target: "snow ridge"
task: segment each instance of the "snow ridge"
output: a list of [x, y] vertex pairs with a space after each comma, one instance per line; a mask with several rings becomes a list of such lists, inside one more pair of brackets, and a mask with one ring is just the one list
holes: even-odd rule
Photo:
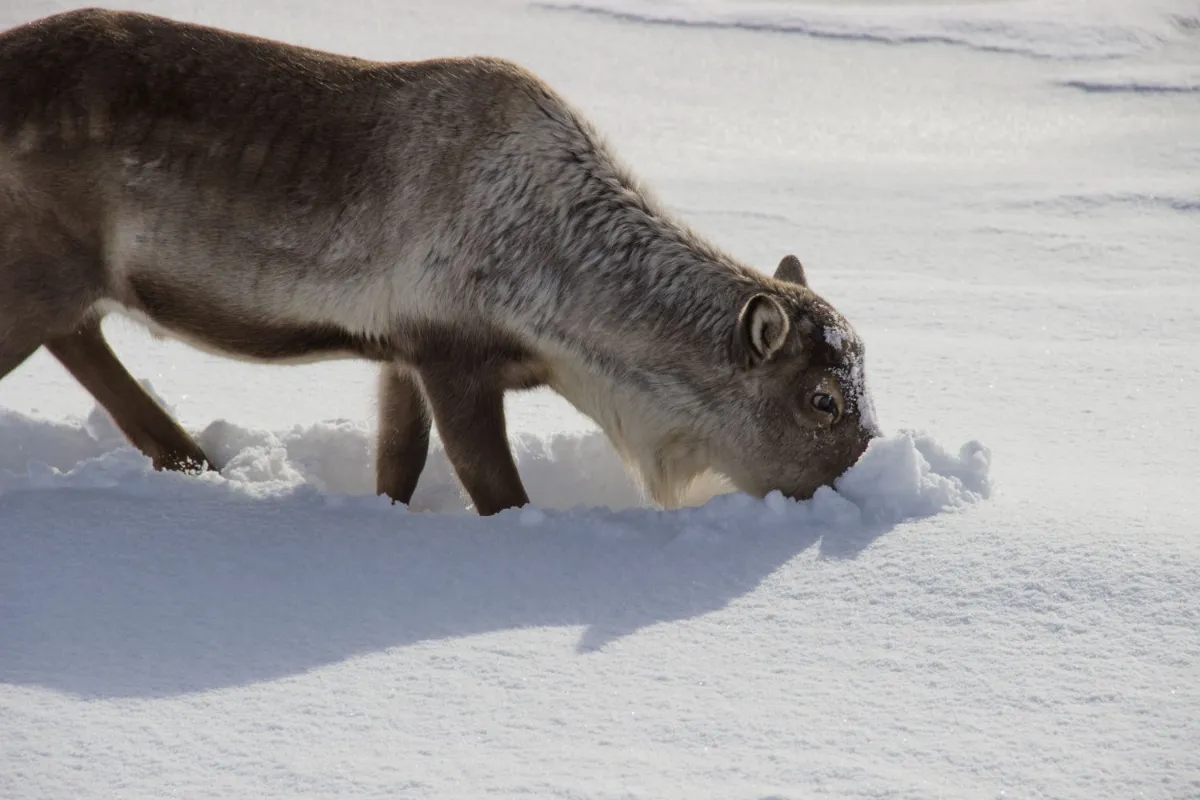
[[893, 5], [814, 3], [783, 0], [661, 0], [652, 3], [635, 0], [537, 0], [536, 5], [598, 14], [640, 23], [729, 28], [799, 34], [820, 38], [899, 44], [935, 43], [1056, 60], [1104, 60], [1138, 55], [1183, 38], [1200, 25], [1200, 8], [1185, 0], [1147, 0], [1137, 3], [1108, 0], [1016, 0], [1010, 2], [948, 3], [908, 3]]
[[[98, 405], [83, 424], [48, 422], [0, 409], [0, 494], [34, 490], [101, 489], [128, 496], [200, 499], [216, 494], [254, 500], [323, 497], [328, 505], [352, 504], [404, 513], [373, 493], [373, 448], [370, 431], [355, 422], [323, 422], [276, 432], [246, 429], [221, 420], [212, 423], [196, 435], [200, 444], [221, 467], [221, 472], [195, 476], [155, 472], [147, 459], [127, 444]], [[903, 433], [875, 440], [857, 465], [839, 479], [838, 490], [824, 489], [808, 502], [795, 502], [776, 493], [759, 502], [717, 486], [705, 486], [694, 499], [705, 504], [695, 512], [711, 519], [734, 521], [749, 511], [802, 524], [854, 528], [867, 524], [891, 524], [970, 505], [990, 496], [990, 451], [979, 442], [969, 442], [954, 456], [926, 434]], [[536, 509], [585, 509], [592, 519], [635, 508], [649, 520], [653, 514], [607, 441], [597, 432], [541, 437], [526, 434], [513, 440], [518, 463]], [[413, 503], [413, 510], [464, 514], [469, 508], [443, 451], [435, 445]], [[540, 522], [545, 516], [528, 508], [522, 518], [527, 523]]]

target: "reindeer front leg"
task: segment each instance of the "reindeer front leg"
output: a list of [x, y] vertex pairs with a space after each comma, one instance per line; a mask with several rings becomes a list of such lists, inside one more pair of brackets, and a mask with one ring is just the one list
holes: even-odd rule
[[519, 476], [507, 438], [503, 402], [503, 387], [489, 378], [436, 367], [421, 369], [421, 382], [449, 460], [480, 515], [490, 515], [505, 509], [527, 505], [529, 500]]
[[409, 505], [426, 462], [429, 446], [431, 422], [416, 375], [393, 364], [385, 364], [381, 367], [379, 382], [379, 421], [376, 454], [376, 494], [386, 495], [394, 501]]

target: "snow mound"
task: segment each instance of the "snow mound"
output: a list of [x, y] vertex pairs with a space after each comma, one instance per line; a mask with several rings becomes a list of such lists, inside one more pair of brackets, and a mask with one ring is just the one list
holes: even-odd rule
[[636, 22], [711, 27], [725, 27], [801, 34], [819, 38], [882, 42], [892, 44], [941, 43], [981, 50], [1064, 60], [1096, 60], [1135, 56], [1187, 37], [1187, 32], [1200, 25], [1200, 10], [1191, 0], [1143, 0], [1137, 3], [1120, 0], [991, 0], [970, 3], [918, 2], [889, 4], [871, 3], [796, 2], [789, 0], [587, 0], [540, 0], [536, 5], [595, 13]]
[[894, 522], [917, 517], [927, 517], [944, 510], [966, 506], [989, 497], [992, 489], [990, 475], [991, 450], [977, 440], [963, 444], [957, 455], [948, 452], [928, 435], [906, 432], [901, 434], [874, 440], [858, 463], [836, 482], [838, 492], [858, 507], [865, 520], [871, 522]]
[[[214, 421], [195, 437], [221, 470], [200, 475], [155, 472], [148, 459], [128, 445], [99, 406], [82, 425], [35, 420], [15, 412], [0, 410], [0, 494], [29, 490], [104, 489], [135, 496], [174, 497], [205, 496], [215, 492], [250, 500], [319, 495], [330, 505], [352, 504], [394, 510], [389, 502], [373, 494], [373, 441], [367, 428], [350, 421], [328, 421], [275, 432], [243, 428], [225, 421]], [[796, 502], [774, 492], [761, 502], [714, 483], [701, 486], [692, 501], [703, 506], [680, 510], [692, 520], [737, 517], [757, 508], [761, 520], [839, 528], [895, 523], [969, 505], [990, 495], [989, 450], [975, 441], [964, 445], [956, 457], [926, 435], [903, 433], [874, 440], [858, 464], [837, 481], [837, 490], [824, 488], [810, 501]], [[523, 524], [540, 524], [547, 516], [536, 509], [604, 508], [614, 512], [648, 505], [606, 439], [597, 432], [540, 437], [525, 435], [513, 440], [517, 462], [535, 507], [520, 515]], [[470, 509], [443, 451], [435, 443], [411, 510], [463, 514]]]

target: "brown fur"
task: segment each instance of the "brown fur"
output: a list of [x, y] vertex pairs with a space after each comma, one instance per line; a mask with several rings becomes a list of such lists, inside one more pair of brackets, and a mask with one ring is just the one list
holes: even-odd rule
[[[109, 412], [132, 443], [152, 458], [156, 468], [196, 469], [208, 462], [198, 445], [141, 389], [108, 348], [89, 306], [111, 293], [106, 283], [104, 210], [107, 154], [129, 148], [200, 183], [200, 194], [220, 204], [274, 206], [302, 217], [320, 216], [322, 203], [336, 202], [335, 216], [346, 211], [341, 199], [369, 194], [381, 132], [375, 117], [357, 112], [372, 96], [426, 68], [422, 65], [389, 66], [141, 15], [88, 9], [40, 20], [0, 35], [0, 220], [6, 238], [0, 252], [0, 296], [22, 301], [0, 304], [0, 378], [44, 344]], [[531, 388], [544, 382], [529, 355], [494, 331], [427, 325], [397, 331], [388, 341], [357, 335], [333, 325], [286, 324], [205, 298], [203, 290], [135, 275], [130, 281], [134, 295], [116, 298], [174, 333], [230, 355], [262, 361], [344, 355], [409, 365], [423, 374], [391, 372], [382, 391], [377, 489], [400, 502], [409, 503], [429, 445], [429, 402], [451, 460], [481, 514], [527, 503], [506, 442], [501, 397], [507, 389]], [[203, 235], [205, 209], [197, 209], [197, 235]], [[462, 386], [455, 371], [469, 371], [472, 380]]]
[[[776, 281], [741, 267], [669, 219], [612, 159], [588, 126], [540, 81], [514, 65], [490, 58], [376, 63], [145, 15], [92, 9], [60, 14], [0, 33], [0, 379], [44, 344], [103, 405], [132, 442], [163, 468], [193, 468], [207, 460], [195, 442], [144, 393], [108, 348], [98, 328], [102, 314], [116, 307], [198, 347], [258, 362], [360, 357], [381, 363], [377, 490], [408, 503], [426, 459], [431, 425], [436, 425], [452, 464], [480, 514], [528, 502], [507, 442], [502, 398], [506, 391], [549, 385], [599, 422], [661, 502], [669, 502], [700, 472], [715, 468], [749, 491], [807, 495], [858, 458], [871, 428], [859, 387], [844, 393], [862, 349], [840, 316], [808, 289], [798, 260], [782, 264]], [[817, 414], [806, 401], [815, 391], [836, 398], [845, 415]], [[844, 344], [830, 345], [821, 332], [837, 328]]]

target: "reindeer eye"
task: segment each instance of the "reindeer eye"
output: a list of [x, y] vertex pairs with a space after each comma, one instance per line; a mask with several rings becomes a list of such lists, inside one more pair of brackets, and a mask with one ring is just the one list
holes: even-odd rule
[[813, 408], [821, 413], [828, 414], [835, 417], [838, 415], [838, 410], [837, 403], [831, 395], [824, 393], [816, 393], [811, 396], [810, 402]]

